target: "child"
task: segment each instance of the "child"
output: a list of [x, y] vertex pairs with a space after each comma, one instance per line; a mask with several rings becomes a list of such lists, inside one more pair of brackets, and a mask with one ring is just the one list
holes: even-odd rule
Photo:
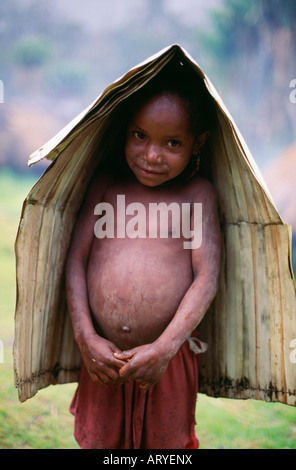
[[[83, 361], [79, 384], [70, 409], [75, 416], [75, 438], [82, 448], [118, 449], [122, 448], [171, 449], [199, 448], [195, 433], [195, 408], [198, 384], [198, 355], [189, 346], [197, 337], [196, 328], [209, 307], [217, 291], [220, 259], [220, 234], [216, 199], [211, 182], [192, 173], [192, 165], [196, 163], [210, 132], [202, 127], [202, 111], [179, 85], [170, 88], [159, 85], [144, 87], [144, 91], [129, 103], [125, 147], [125, 155], [126, 169], [122, 164], [120, 173], [106, 172], [93, 179], [78, 218], [69, 252], [66, 270], [67, 300], [76, 340], [80, 349]], [[190, 207], [192, 235], [198, 230], [203, 235], [200, 246], [185, 247], [186, 235], [183, 224], [187, 217], [175, 217], [176, 202], [179, 208]], [[151, 204], [164, 204], [167, 209], [167, 236], [162, 236], [157, 218], [149, 217]], [[118, 195], [123, 196], [127, 209], [122, 220], [119, 216]], [[197, 207], [202, 207], [202, 227], [193, 227], [197, 219], [194, 214]], [[133, 207], [144, 208], [143, 217], [133, 221]], [[95, 230], [100, 219], [97, 214], [101, 214], [101, 233]], [[112, 208], [111, 217], [106, 218], [107, 208]], [[113, 164], [120, 165], [114, 155]]]

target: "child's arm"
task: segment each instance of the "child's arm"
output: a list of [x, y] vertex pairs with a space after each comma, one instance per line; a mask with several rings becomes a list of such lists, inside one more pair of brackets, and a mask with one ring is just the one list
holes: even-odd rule
[[206, 181], [202, 181], [195, 200], [202, 203], [202, 244], [200, 248], [192, 250], [192, 256], [193, 282], [181, 302], [171, 322], [157, 340], [151, 344], [138, 347], [115, 355], [119, 359], [128, 360], [128, 362], [120, 371], [120, 376], [141, 382], [141, 387], [148, 389], [160, 379], [167, 367], [171, 358], [175, 355], [183, 343], [191, 334], [200, 322], [208, 309], [217, 291], [220, 265], [220, 230], [216, 198], [212, 186]]
[[104, 181], [96, 179], [91, 186], [81, 210], [76, 224], [68, 256], [66, 267], [66, 291], [68, 307], [73, 327], [75, 339], [80, 349], [84, 363], [94, 381], [101, 383], [106, 385], [111, 382], [116, 382], [120, 380], [118, 371], [124, 362], [115, 358], [113, 353], [121, 351], [114, 344], [98, 335], [94, 328], [89, 307], [86, 279], [86, 271], [88, 259], [94, 235], [94, 225], [96, 221], [94, 214], [94, 208], [96, 203], [100, 202], [102, 194], [101, 190], [104, 186]]

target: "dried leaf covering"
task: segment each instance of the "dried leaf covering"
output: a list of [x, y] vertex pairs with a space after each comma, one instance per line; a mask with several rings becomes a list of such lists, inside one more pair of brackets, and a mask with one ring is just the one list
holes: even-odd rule
[[108, 149], [108, 130], [118, 104], [153, 78], [175, 60], [189, 64], [215, 101], [217, 120], [211, 140], [211, 175], [218, 197], [222, 235], [222, 259], [218, 294], [200, 326], [200, 338], [208, 343], [208, 351], [201, 356], [200, 391], [211, 396], [235, 398], [251, 398], [269, 401], [277, 401], [296, 406], [296, 365], [291, 360], [291, 341], [296, 338], [296, 303], [295, 284], [291, 264], [291, 228], [284, 223], [274, 205], [260, 173], [233, 120], [210, 81], [188, 53], [178, 45], [172, 45], [133, 69], [106, 89], [98, 99], [50, 141], [29, 157], [29, 166], [46, 157], [53, 162], [32, 189], [24, 202], [15, 246], [17, 269], [17, 298], [15, 318], [14, 365], [15, 373], [15, 384], [18, 389], [20, 402], [36, 395], [38, 390], [52, 384], [77, 381], [81, 362], [80, 354], [74, 340], [65, 297], [64, 267], [71, 235], [79, 208], [91, 176]]

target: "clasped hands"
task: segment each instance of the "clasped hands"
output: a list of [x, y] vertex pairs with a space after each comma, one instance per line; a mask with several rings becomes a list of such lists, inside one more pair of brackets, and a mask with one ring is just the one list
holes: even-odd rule
[[93, 381], [106, 386], [110, 384], [120, 384], [132, 381], [138, 382], [140, 388], [148, 390], [161, 378], [166, 369], [173, 354], [168, 351], [157, 341], [150, 344], [141, 345], [126, 351], [120, 351], [112, 342], [94, 334], [93, 336], [88, 338], [87, 342], [81, 347], [80, 347], [84, 363]]

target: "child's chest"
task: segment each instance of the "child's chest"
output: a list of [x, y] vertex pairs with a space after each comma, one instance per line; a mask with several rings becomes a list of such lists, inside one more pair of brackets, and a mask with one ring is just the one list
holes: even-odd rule
[[133, 238], [183, 238], [186, 234], [190, 227], [191, 206], [192, 206], [190, 199], [183, 191], [164, 188], [147, 188], [132, 184], [124, 186], [118, 185], [110, 189], [106, 194], [103, 202], [96, 206], [96, 213], [101, 216], [96, 228], [101, 227], [110, 232], [112, 239], [113, 237], [122, 238], [126, 237]]

